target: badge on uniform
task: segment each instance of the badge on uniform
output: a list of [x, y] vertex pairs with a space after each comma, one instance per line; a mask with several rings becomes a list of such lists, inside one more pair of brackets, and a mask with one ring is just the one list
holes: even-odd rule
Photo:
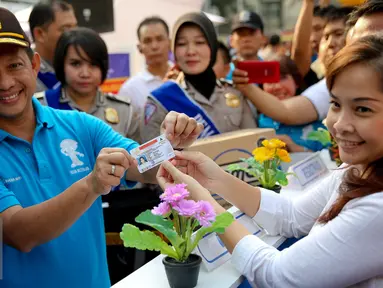
[[239, 97], [236, 95], [232, 93], [226, 93], [225, 95], [226, 101], [226, 105], [230, 107], [235, 108], [239, 107], [241, 103]]
[[157, 109], [156, 105], [155, 105], [151, 103], [146, 103], [144, 111], [145, 115], [144, 116], [145, 125], [147, 125], [152, 117], [156, 111]]
[[113, 108], [106, 108], [105, 111], [105, 120], [112, 124], [118, 124], [119, 122], [119, 116], [117, 110]]

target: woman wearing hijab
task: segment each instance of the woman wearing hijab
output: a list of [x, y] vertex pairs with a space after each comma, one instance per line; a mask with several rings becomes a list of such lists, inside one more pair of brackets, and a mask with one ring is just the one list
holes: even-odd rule
[[257, 127], [250, 109], [242, 94], [226, 83], [216, 79], [213, 67], [215, 63], [218, 46], [217, 36], [212, 22], [202, 13], [189, 13], [179, 18], [173, 30], [172, 46], [177, 68], [180, 72], [176, 80], [170, 80], [151, 93], [145, 106], [144, 120], [142, 135], [144, 142], [157, 136], [161, 124], [166, 114], [170, 111], [183, 113], [204, 125], [204, 130], [200, 136], [201, 138], [241, 129]]

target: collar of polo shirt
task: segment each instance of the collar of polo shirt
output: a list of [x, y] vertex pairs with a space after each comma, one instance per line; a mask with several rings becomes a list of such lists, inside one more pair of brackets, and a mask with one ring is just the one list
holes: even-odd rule
[[[39, 100], [32, 96], [32, 100], [35, 113], [36, 117], [37, 124], [42, 126], [46, 128], [51, 128], [54, 126], [54, 122], [50, 115], [48, 115], [50, 114], [45, 112], [43, 107], [39, 102]], [[5, 131], [0, 129], [0, 142], [10, 135], [9, 133]], [[45, 109], [47, 109], [46, 106]]]
[[42, 124], [44, 127], [51, 128], [54, 126], [54, 122], [49, 113], [45, 113], [45, 110], [43, 109], [48, 109], [47, 107], [43, 107], [35, 97], [32, 98], [32, 99], [35, 112], [36, 118], [38, 124]]

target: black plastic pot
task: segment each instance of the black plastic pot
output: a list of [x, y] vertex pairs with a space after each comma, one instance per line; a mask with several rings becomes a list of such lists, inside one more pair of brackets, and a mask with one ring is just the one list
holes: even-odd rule
[[[280, 185], [277, 185], [272, 188], [265, 188], [267, 189], [275, 192], [275, 193], [279, 194], [282, 188]], [[263, 188], [260, 184], [259, 187]]]
[[202, 259], [199, 255], [190, 254], [189, 258], [184, 262], [180, 262], [170, 257], [165, 257], [162, 261], [164, 265], [170, 287], [173, 288], [191, 288], [196, 287], [198, 280], [200, 266]]

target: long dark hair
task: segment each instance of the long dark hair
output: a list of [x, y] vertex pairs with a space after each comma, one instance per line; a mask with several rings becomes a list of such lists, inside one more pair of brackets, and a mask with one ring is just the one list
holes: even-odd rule
[[[352, 167], [345, 172], [342, 182], [339, 188], [339, 196], [327, 212], [319, 217], [318, 222], [322, 223], [326, 223], [335, 218], [350, 200], [383, 191], [383, 157], [367, 165], [364, 171], [360, 171], [356, 168]], [[380, 78], [380, 83], [382, 83], [381, 90], [383, 93], [383, 34], [367, 36], [345, 47], [333, 58], [328, 67], [326, 76], [327, 80], [327, 85], [330, 92], [332, 89], [337, 76], [345, 69], [353, 65], [362, 64], [372, 68]]]

